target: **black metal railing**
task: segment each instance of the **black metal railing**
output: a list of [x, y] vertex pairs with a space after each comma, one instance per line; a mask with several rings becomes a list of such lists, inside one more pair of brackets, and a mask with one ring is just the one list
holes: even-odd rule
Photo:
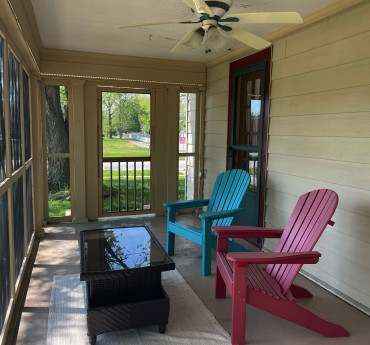
[[147, 211], [151, 209], [151, 178], [150, 173], [151, 157], [104, 157], [103, 162], [102, 180], [103, 186], [103, 213], [110, 213], [143, 211]]

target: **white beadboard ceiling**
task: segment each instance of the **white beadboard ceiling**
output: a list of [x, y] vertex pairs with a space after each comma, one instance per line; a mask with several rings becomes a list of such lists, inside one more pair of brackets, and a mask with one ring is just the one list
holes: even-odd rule
[[[170, 20], [197, 20], [197, 18], [182, 0], [31, 0], [42, 42], [44, 48], [58, 49], [145, 57], [202, 62], [206, 62], [226, 53], [228, 48], [233, 49], [240, 47], [242, 43], [231, 38], [226, 38], [227, 43], [223, 50], [206, 54], [203, 49], [195, 50], [190, 48], [178, 53], [170, 53], [171, 48], [191, 29], [201, 24], [167, 24], [134, 28], [118, 29], [118, 26]], [[332, 3], [337, 0], [236, 0], [228, 13], [295, 11], [299, 12], [303, 17]], [[267, 34], [282, 26], [274, 24], [250, 24], [248, 25], [238, 25], [238, 27], [260, 36]]]

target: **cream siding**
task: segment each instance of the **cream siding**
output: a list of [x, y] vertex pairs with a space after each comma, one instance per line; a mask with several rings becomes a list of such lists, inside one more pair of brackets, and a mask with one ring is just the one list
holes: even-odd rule
[[[333, 218], [335, 227], [328, 227], [316, 247], [323, 255], [318, 265], [305, 265], [304, 270], [314, 280], [358, 306], [366, 312], [370, 311], [370, 204], [370, 23], [370, 3], [366, 2], [329, 17], [282, 38], [273, 44], [273, 53], [270, 110], [265, 216], [265, 226], [283, 228], [287, 222], [299, 195], [316, 188], [327, 188], [335, 190], [339, 196], [339, 206]], [[207, 68], [207, 83], [205, 145], [204, 151], [205, 181], [204, 193], [206, 197], [210, 195], [216, 174], [224, 170], [226, 166], [229, 60]], [[272, 248], [276, 240], [267, 240], [266, 245]]]
[[229, 84], [229, 63], [223, 63], [207, 69], [207, 76], [206, 102], [205, 123], [204, 158], [204, 187], [203, 192], [204, 198], [209, 198], [217, 175], [226, 170], [227, 136], [228, 110], [228, 100], [229, 96], [228, 92]]
[[276, 42], [277, 52], [273, 59], [268, 158], [267, 196], [265, 220], [270, 226], [283, 227], [299, 195], [315, 188], [331, 188], [339, 194], [339, 206], [333, 218], [336, 226], [327, 228], [315, 248], [324, 254], [318, 265], [308, 265], [303, 268], [317, 280], [326, 284], [364, 306], [365, 310], [370, 307], [370, 218], [370, 101], [369, 97], [370, 85], [370, 4], [366, 3], [327, 19]]

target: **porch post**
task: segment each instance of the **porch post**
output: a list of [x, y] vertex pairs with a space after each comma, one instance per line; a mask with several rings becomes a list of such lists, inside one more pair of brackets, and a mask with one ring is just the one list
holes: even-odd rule
[[167, 93], [168, 91], [168, 126], [167, 149], [167, 159], [168, 163], [167, 174], [167, 201], [172, 201], [177, 200], [177, 190], [178, 168], [178, 138], [179, 134], [178, 127], [179, 101], [179, 95], [180, 87], [176, 85], [177, 86], [168, 86]]
[[38, 74], [32, 73], [30, 77], [31, 121], [32, 131], [31, 129], [32, 137], [32, 163], [33, 187], [34, 209], [34, 216], [35, 236], [40, 237], [44, 237], [45, 233], [42, 226], [45, 221], [43, 210], [43, 198], [44, 194], [43, 185], [43, 161], [42, 130], [42, 120], [40, 94], [41, 92]]
[[86, 214], [86, 189], [85, 182], [86, 178], [85, 163], [85, 140], [84, 117], [84, 88], [85, 80], [75, 79], [77, 80], [71, 80], [72, 88], [72, 101], [73, 117], [72, 122], [73, 158], [73, 177], [72, 175], [73, 183], [74, 206], [72, 209], [72, 214], [73, 218], [72, 222], [77, 223], [83, 223], [88, 221]]

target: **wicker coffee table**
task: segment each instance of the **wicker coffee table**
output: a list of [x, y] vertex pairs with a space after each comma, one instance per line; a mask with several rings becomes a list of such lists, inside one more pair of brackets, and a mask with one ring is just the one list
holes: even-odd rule
[[164, 333], [168, 322], [169, 310], [169, 299], [161, 284], [161, 272], [174, 269], [175, 265], [147, 226], [136, 226], [110, 229], [89, 230], [81, 232], [80, 250], [81, 258], [80, 281], [86, 281], [87, 301], [87, 327], [90, 344], [95, 344], [98, 335], [104, 333], [152, 325], [159, 325], [159, 332]]

